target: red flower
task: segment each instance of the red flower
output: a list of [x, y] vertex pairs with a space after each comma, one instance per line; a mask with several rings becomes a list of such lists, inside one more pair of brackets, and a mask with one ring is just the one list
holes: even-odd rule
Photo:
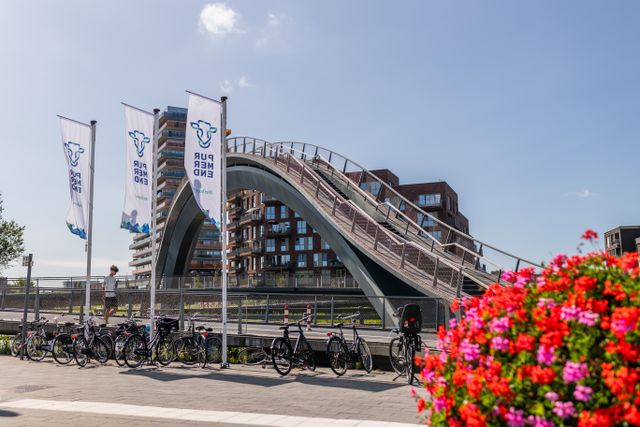
[[591, 241], [597, 239], [598, 239], [598, 233], [590, 229], [587, 229], [581, 237], [582, 239]]
[[419, 398], [417, 402], [417, 406], [418, 412], [422, 412], [424, 410], [425, 406], [425, 401], [421, 398]]

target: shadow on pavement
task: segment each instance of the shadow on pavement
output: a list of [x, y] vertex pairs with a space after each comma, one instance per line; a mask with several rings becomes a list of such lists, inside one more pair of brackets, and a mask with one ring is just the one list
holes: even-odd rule
[[268, 377], [264, 375], [254, 375], [225, 371], [210, 372], [196, 375], [172, 371], [164, 371], [154, 368], [121, 371], [120, 374], [146, 377], [154, 380], [166, 382], [189, 379], [203, 379], [244, 384], [265, 387], [274, 387], [291, 383], [299, 383], [327, 387], [352, 389], [373, 392], [380, 392], [406, 386], [402, 383], [394, 383], [343, 377], [338, 378], [321, 373], [313, 372], [299, 374], [295, 373], [285, 377], [279, 377], [277, 373], [273, 373], [274, 377]]
[[12, 411], [10, 411], [0, 410], [0, 417], [15, 417], [21, 415], [17, 413]]

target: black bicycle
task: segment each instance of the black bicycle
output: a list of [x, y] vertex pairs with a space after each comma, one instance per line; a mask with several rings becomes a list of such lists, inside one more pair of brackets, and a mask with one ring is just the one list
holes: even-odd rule
[[331, 370], [338, 376], [344, 375], [349, 367], [354, 367], [359, 361], [367, 373], [371, 372], [373, 366], [372, 355], [370, 350], [365, 340], [358, 335], [354, 320], [360, 316], [360, 312], [349, 316], [339, 316], [338, 319], [343, 320], [351, 320], [353, 331], [353, 342], [349, 346], [344, 336], [343, 328], [344, 323], [339, 323], [335, 325], [339, 330], [338, 335], [330, 331], [327, 335], [330, 337], [327, 342], [327, 353]]
[[131, 316], [129, 319], [122, 323], [120, 323], [115, 331], [115, 338], [114, 340], [112, 357], [119, 366], [125, 366], [124, 353], [125, 341], [132, 335], [140, 332], [140, 327], [133, 318], [136, 316]]
[[[186, 365], [196, 365], [203, 368], [207, 365], [207, 340], [205, 335], [213, 331], [210, 327], [208, 329], [201, 325], [196, 327], [195, 323], [197, 319], [196, 315], [187, 317], [189, 325], [185, 335], [174, 342], [173, 349], [174, 355], [176, 360]], [[220, 349], [221, 343], [218, 347]]]
[[109, 350], [108, 346], [102, 338], [97, 335], [98, 329], [95, 324], [92, 317], [88, 317], [78, 329], [78, 333], [71, 336], [73, 340], [73, 353], [75, 361], [79, 366], [83, 367], [93, 358], [101, 364], [105, 364], [108, 360], [109, 356]]
[[293, 366], [314, 371], [316, 367], [313, 351], [310, 344], [305, 338], [301, 324], [313, 317], [310, 315], [304, 317], [297, 322], [298, 331], [292, 331], [299, 334], [293, 346], [289, 334], [289, 325], [281, 326], [280, 329], [283, 330], [283, 337], [278, 337], [273, 340], [271, 347], [272, 364], [278, 373], [283, 376], [287, 375], [291, 370]]
[[422, 314], [419, 304], [409, 304], [399, 308], [394, 315], [400, 319], [399, 328], [395, 328], [391, 331], [399, 335], [392, 339], [389, 345], [389, 355], [391, 364], [393, 369], [398, 374], [396, 378], [403, 375], [405, 376], [408, 384], [412, 384], [415, 378], [416, 365], [415, 364], [415, 354], [422, 349], [422, 343], [420, 334], [422, 321]]
[[33, 330], [28, 332], [25, 344], [25, 352], [28, 358], [33, 361], [39, 361], [43, 360], [48, 350], [51, 352], [44, 327], [48, 322], [47, 318], [41, 317], [38, 321], [33, 323]]
[[72, 322], [65, 322], [62, 326], [57, 324], [57, 317], [56, 320], [56, 325], [57, 325], [53, 340], [51, 341], [52, 355], [56, 363], [65, 365], [70, 363], [74, 359], [73, 344], [74, 341], [69, 331], [76, 325]]
[[149, 338], [149, 334], [146, 331], [134, 333], [125, 340], [123, 351], [124, 361], [127, 366], [131, 368], [136, 368], [142, 365], [146, 361], [152, 363], [154, 352], [155, 358], [161, 365], [165, 366], [171, 363], [175, 359], [174, 344], [169, 334], [178, 330], [178, 320], [164, 317], [160, 317], [155, 321], [156, 329], [153, 337]]

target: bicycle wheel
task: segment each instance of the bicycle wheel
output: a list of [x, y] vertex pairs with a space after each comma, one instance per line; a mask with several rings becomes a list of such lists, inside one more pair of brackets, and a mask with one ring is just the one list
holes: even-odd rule
[[359, 338], [358, 341], [357, 350], [358, 356], [361, 362], [363, 367], [368, 374], [372, 371], [373, 365], [372, 355], [367, 343], [363, 338]]
[[405, 373], [408, 384], [413, 384], [414, 378], [414, 374], [415, 366], [414, 361], [415, 351], [413, 343], [409, 343], [411, 344], [407, 344], [405, 354]]
[[345, 374], [347, 370], [348, 366], [349, 355], [345, 351], [343, 343], [341, 339], [333, 335], [329, 340], [327, 344], [327, 355], [329, 360], [329, 364], [332, 370], [337, 376], [341, 376]]
[[46, 352], [42, 347], [46, 344], [46, 340], [44, 336], [39, 334], [34, 334], [29, 337], [26, 344], [26, 353], [29, 359], [33, 361], [40, 361], [44, 359]]
[[63, 333], [56, 336], [53, 341], [52, 346], [52, 354], [54, 359], [56, 363], [65, 365], [71, 362], [73, 358], [73, 341], [70, 335], [65, 333]]
[[107, 347], [108, 351], [108, 358], [110, 358], [114, 357], [114, 341], [110, 334], [103, 334], [105, 335], [100, 335], [100, 337]]
[[[217, 336], [208, 336], [206, 339], [207, 363], [220, 363], [222, 360], [222, 343], [221, 339]], [[265, 355], [266, 358], [266, 352]]]
[[238, 354], [237, 358], [239, 362], [245, 365], [257, 365], [262, 364], [267, 362], [269, 355], [263, 348], [259, 347], [244, 347]]
[[146, 358], [146, 348], [147, 348], [145, 340], [143, 336], [138, 334], [128, 337], [124, 345], [123, 354], [124, 360], [126, 365], [131, 368], [136, 368], [142, 365], [142, 364]]
[[108, 345], [103, 338], [104, 337], [95, 336], [91, 346], [92, 352], [93, 357], [101, 364], [107, 363], [110, 354], [110, 350]]
[[125, 366], [124, 355], [124, 348], [127, 337], [126, 335], [119, 335], [116, 339], [114, 343], [114, 359], [119, 366]]
[[175, 355], [176, 360], [186, 365], [193, 365], [197, 362], [194, 357], [195, 353], [193, 338], [190, 336], [186, 337], [183, 337], [176, 341], [175, 346]]
[[400, 337], [396, 337], [391, 340], [389, 347], [389, 355], [390, 363], [394, 371], [399, 375], [403, 375], [405, 372], [405, 366], [404, 362], [405, 356], [403, 346], [403, 342]]
[[285, 376], [291, 371], [292, 365], [291, 356], [292, 358], [292, 351], [290, 345], [284, 338], [280, 337], [274, 340], [271, 347], [271, 351], [272, 363], [275, 369], [280, 375]]
[[10, 345], [10, 351], [12, 356], [17, 357], [20, 353], [20, 349], [22, 336], [20, 332], [11, 338]]
[[300, 350], [302, 359], [304, 363], [304, 367], [312, 371], [315, 371], [316, 365], [314, 353], [311, 346], [307, 340], [303, 338], [301, 344]]
[[159, 341], [156, 347], [155, 351], [155, 355], [158, 362], [163, 366], [168, 366], [175, 358], [173, 350], [173, 343], [169, 337], [162, 336]]
[[83, 367], [87, 364], [89, 359], [87, 354], [88, 350], [88, 346], [84, 336], [77, 336], [72, 345], [73, 355], [76, 362], [79, 366]]

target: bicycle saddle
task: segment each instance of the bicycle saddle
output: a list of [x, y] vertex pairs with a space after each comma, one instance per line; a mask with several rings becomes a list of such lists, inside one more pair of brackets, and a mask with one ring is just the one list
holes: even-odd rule
[[65, 321], [64, 326], [69, 327], [69, 326], [73, 326], [76, 325], [72, 322], [66, 322]]
[[106, 328], [107, 326], [107, 324], [101, 324], [97, 326], [101, 328]]
[[343, 324], [342, 322], [335, 325], [336, 328], [340, 328], [344, 326], [344, 322]]
[[209, 328], [211, 327], [205, 329], [207, 330], [205, 331], [209, 332], [213, 332], [213, 328]]
[[198, 327], [197, 325], [196, 330], [200, 331], [205, 330], [205, 327], [201, 325], [199, 326]]
[[285, 326], [280, 326], [279, 329], [282, 330], [288, 330], [289, 328], [289, 326], [287, 325]]

